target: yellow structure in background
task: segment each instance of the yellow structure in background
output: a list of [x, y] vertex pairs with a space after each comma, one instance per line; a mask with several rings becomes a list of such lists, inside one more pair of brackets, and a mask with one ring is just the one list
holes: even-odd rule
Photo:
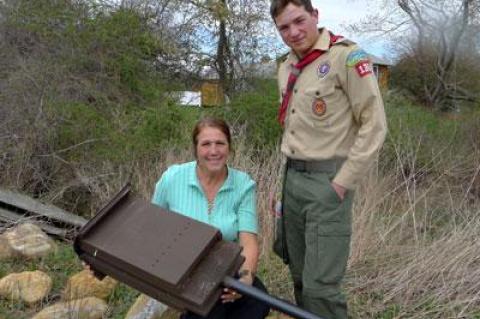
[[388, 67], [389, 66], [379, 65], [378, 77], [377, 78], [381, 89], [386, 90], [389, 88], [389, 83], [390, 71]]
[[225, 104], [225, 96], [223, 88], [219, 80], [217, 79], [209, 79], [203, 81], [200, 86], [201, 96], [201, 100], [202, 107], [217, 106]]
[[391, 63], [388, 62], [380, 58], [370, 54], [370, 58], [373, 66], [373, 70], [375, 75], [376, 76], [381, 90], [388, 90], [389, 86], [390, 70]]

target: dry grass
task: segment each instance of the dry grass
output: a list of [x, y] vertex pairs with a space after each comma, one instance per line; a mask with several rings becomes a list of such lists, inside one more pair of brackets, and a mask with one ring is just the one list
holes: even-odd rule
[[368, 177], [357, 193], [354, 210], [354, 233], [348, 278], [346, 284], [355, 317], [362, 318], [372, 317], [387, 318], [477, 318], [480, 314], [478, 310], [480, 305], [480, 245], [477, 240], [480, 233], [479, 198], [474, 186], [479, 166], [479, 156], [475, 153], [454, 162], [450, 156], [447, 161], [441, 154], [432, 154], [432, 160], [424, 166], [406, 174], [404, 168], [406, 164], [415, 162], [415, 158], [397, 157], [397, 163], [380, 178]]
[[[352, 247], [345, 287], [348, 294], [352, 318], [480, 318], [480, 245], [477, 240], [480, 234], [480, 219], [478, 212], [480, 207], [479, 186], [480, 157], [477, 151], [458, 159], [444, 154], [432, 154], [432, 160], [420, 167], [415, 168], [415, 151], [406, 155], [398, 153], [395, 163], [383, 163], [367, 176], [358, 189], [355, 200]], [[249, 172], [257, 182], [259, 220], [262, 230], [260, 236], [262, 258], [260, 272], [271, 293], [292, 300], [292, 289], [287, 268], [271, 252], [273, 221], [267, 210], [269, 194], [279, 188], [281, 169], [281, 158], [277, 152], [264, 152], [250, 149], [240, 140], [231, 161], [232, 166]], [[170, 149], [162, 152], [152, 159], [120, 167], [105, 163], [98, 167], [78, 164], [75, 168], [76, 179], [91, 195], [91, 214], [110, 198], [126, 181], [131, 181], [137, 192], [146, 198], [150, 198], [155, 183], [163, 171], [171, 164], [192, 160], [191, 150]], [[45, 199], [61, 198], [62, 189], [54, 189]], [[16, 177], [10, 170], [9, 178]]]

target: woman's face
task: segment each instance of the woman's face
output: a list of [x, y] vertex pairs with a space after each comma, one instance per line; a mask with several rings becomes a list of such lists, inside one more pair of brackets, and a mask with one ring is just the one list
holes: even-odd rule
[[229, 146], [227, 138], [223, 132], [217, 128], [211, 127], [203, 127], [197, 137], [196, 152], [197, 163], [201, 169], [210, 173], [219, 173], [224, 169], [229, 155]]

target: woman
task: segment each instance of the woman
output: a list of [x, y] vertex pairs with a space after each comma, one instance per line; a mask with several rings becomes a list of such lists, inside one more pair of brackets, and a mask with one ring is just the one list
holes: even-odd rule
[[[227, 162], [231, 148], [231, 137], [229, 127], [222, 119], [205, 118], [196, 123], [192, 136], [195, 161], [169, 167], [157, 183], [153, 197], [152, 202], [164, 208], [212, 225], [220, 230], [224, 239], [237, 242], [243, 247], [242, 254], [246, 259], [238, 273], [239, 280], [244, 283], [265, 290], [264, 286], [255, 275], [258, 259], [257, 224], [255, 197], [255, 182], [245, 173], [227, 166]], [[225, 288], [218, 303], [205, 318], [211, 319], [215, 318], [264, 319], [270, 310], [267, 306], [254, 299], [247, 296], [243, 296], [233, 290]], [[203, 318], [192, 313], [188, 312], [181, 315], [181, 319]]]

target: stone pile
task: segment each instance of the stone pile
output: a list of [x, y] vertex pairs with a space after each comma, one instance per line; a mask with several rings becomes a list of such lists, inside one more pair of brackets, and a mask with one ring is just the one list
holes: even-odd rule
[[[108, 309], [108, 305], [106, 301], [111, 295], [117, 285], [117, 281], [107, 276], [101, 280], [97, 279], [89, 270], [85, 269], [71, 276], [66, 282], [59, 301], [45, 307], [31, 318], [34, 319], [69, 319], [73, 318], [92, 319], [100, 319], [106, 316]], [[55, 242], [36, 225], [29, 223], [22, 223], [0, 234], [0, 261], [15, 258], [30, 260], [45, 257], [55, 252], [57, 248]], [[10, 300], [15, 302], [19, 301], [24, 302], [27, 306], [40, 305], [47, 299], [52, 287], [52, 279], [45, 273], [39, 270], [8, 274], [0, 279], [0, 298]], [[141, 293], [124, 318], [128, 319], [179, 319], [179, 313], [163, 304]], [[273, 314], [268, 318], [289, 318], [278, 314]]]
[[[107, 276], [102, 280], [97, 279], [89, 270], [85, 269], [71, 276], [67, 281], [61, 295], [61, 300], [51, 305], [48, 305], [32, 317], [32, 319], [69, 319], [73, 318], [92, 319], [100, 319], [104, 317], [108, 309], [106, 300], [112, 293], [117, 285], [117, 281]], [[0, 234], [0, 261], [15, 258], [29, 260], [42, 258], [54, 253], [58, 247], [53, 240], [37, 226], [31, 223], [21, 223]], [[52, 287], [52, 279], [45, 273], [39, 270], [8, 274], [0, 279], [0, 297], [14, 302], [22, 302], [29, 306], [40, 305], [48, 296]], [[178, 318], [178, 313], [171, 310], [167, 311], [167, 307], [161, 303], [144, 295], [140, 295], [127, 313], [126, 318], [133, 319], [169, 319]]]

